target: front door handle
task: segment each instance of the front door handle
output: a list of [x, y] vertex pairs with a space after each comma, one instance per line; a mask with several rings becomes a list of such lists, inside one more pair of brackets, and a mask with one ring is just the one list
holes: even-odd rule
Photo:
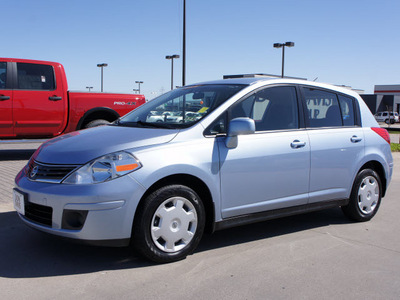
[[50, 96], [48, 99], [51, 101], [57, 101], [62, 100], [62, 97], [54, 96]]
[[356, 143], [362, 141], [362, 138], [358, 137], [355, 135], [353, 135], [350, 140], [351, 140], [352, 143]]
[[9, 100], [10, 98], [10, 96], [6, 96], [2, 95], [0, 97], [0, 101]]
[[306, 144], [306, 142], [300, 142], [299, 140], [295, 140], [290, 144], [293, 149], [296, 149], [304, 147]]

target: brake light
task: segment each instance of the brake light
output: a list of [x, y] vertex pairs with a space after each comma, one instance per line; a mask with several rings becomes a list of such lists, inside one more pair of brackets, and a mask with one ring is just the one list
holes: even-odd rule
[[371, 127], [371, 129], [384, 139], [384, 140], [390, 144], [390, 136], [387, 130], [383, 128], [377, 127]]

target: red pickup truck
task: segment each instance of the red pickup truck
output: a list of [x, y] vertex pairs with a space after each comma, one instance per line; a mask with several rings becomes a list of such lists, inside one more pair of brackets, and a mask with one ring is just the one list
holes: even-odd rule
[[145, 102], [144, 96], [135, 94], [123, 94], [76, 92], [69, 92], [64, 68], [60, 63], [43, 61], [7, 58], [0, 58], [0, 139], [31, 138], [46, 138], [81, 129], [92, 127], [111, 122], [134, 109]]

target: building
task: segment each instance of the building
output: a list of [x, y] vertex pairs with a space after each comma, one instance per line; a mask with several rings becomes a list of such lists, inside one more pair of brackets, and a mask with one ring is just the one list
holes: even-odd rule
[[365, 94], [361, 96], [373, 114], [382, 111], [394, 111], [400, 113], [400, 85], [375, 85], [374, 90], [374, 94]]

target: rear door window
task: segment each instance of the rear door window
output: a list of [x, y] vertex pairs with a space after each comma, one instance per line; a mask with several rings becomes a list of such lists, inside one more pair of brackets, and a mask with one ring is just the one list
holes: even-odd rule
[[315, 127], [331, 127], [342, 126], [342, 118], [338, 100], [337, 95], [334, 93], [329, 92], [312, 88], [304, 88], [303, 90], [305, 95], [306, 105], [308, 112], [308, 127], [314, 128]]
[[18, 84], [17, 88], [25, 90], [54, 90], [55, 88], [54, 71], [52, 66], [48, 65], [35, 64], [27, 63], [17, 63]]

